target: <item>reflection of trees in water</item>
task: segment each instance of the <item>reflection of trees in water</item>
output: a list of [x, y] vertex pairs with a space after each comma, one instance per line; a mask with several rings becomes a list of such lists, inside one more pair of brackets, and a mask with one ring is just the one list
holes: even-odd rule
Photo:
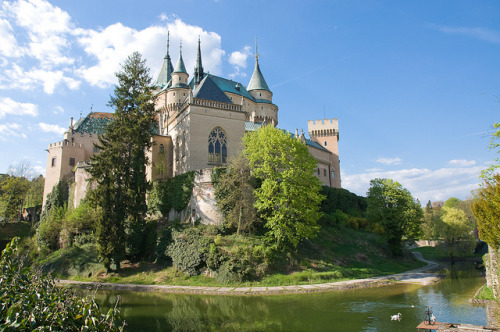
[[171, 311], [165, 314], [167, 320], [173, 331], [195, 331], [218, 330], [238, 330], [242, 331], [251, 330], [282, 330], [281, 320], [271, 314], [271, 308], [262, 301], [257, 303], [250, 298], [245, 297], [227, 296], [185, 296], [174, 296], [172, 303], [173, 307]]

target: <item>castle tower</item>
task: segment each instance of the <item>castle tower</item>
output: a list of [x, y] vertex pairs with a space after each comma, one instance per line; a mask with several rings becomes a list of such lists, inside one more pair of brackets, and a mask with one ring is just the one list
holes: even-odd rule
[[248, 85], [247, 90], [253, 98], [255, 98], [257, 105], [256, 111], [251, 116], [254, 122], [259, 122], [272, 124], [273, 126], [277, 126], [278, 122], [278, 107], [272, 103], [272, 97], [273, 95], [264, 78], [260, 69], [257, 50], [257, 42], [256, 44], [255, 65], [253, 74]]
[[189, 98], [189, 92], [188, 79], [189, 75], [186, 70], [182, 56], [182, 45], [181, 43], [179, 58], [175, 68], [172, 74], [171, 83], [168, 88], [166, 100], [166, 106], [168, 111], [177, 111], [177, 107], [187, 99], [185, 98]]
[[308, 132], [311, 140], [319, 144], [324, 148], [331, 152], [330, 159], [330, 168], [329, 173], [330, 187], [341, 188], [340, 167], [339, 153], [338, 148], [339, 135], [338, 118], [333, 119], [313, 120], [308, 120]]

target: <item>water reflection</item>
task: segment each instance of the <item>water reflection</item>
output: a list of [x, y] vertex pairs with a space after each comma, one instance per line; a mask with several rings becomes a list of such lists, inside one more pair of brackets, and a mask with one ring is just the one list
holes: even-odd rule
[[[127, 331], [205, 331], [210, 330], [225, 331], [412, 331], [424, 318], [424, 312], [427, 306], [432, 306], [435, 315], [439, 321], [455, 322], [486, 325], [486, 307], [468, 305], [468, 300], [484, 282], [477, 271], [468, 268], [467, 272], [453, 272], [450, 277], [435, 285], [425, 287], [409, 284], [398, 284], [384, 287], [349, 291], [293, 295], [251, 296], [210, 296], [152, 293], [120, 293], [123, 299], [122, 312], [128, 323]], [[109, 306], [114, 303], [116, 292], [102, 291], [99, 299]], [[401, 321], [391, 321], [390, 316], [399, 313], [403, 314]], [[461, 268], [460, 264], [455, 264], [454, 268]]]

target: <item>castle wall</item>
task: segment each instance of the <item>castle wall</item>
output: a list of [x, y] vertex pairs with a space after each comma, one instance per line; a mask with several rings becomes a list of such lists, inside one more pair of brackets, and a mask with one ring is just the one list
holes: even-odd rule
[[90, 173], [88, 172], [89, 164], [84, 162], [80, 162], [77, 167], [74, 174], [75, 178], [75, 185], [73, 202], [74, 208], [77, 208], [82, 200], [84, 199], [89, 188], [89, 184], [88, 180], [90, 179]]
[[331, 153], [314, 147], [312, 146], [308, 146], [309, 153], [317, 160], [318, 166], [314, 173], [314, 174], [320, 181], [324, 185], [328, 186], [332, 186], [330, 166], [331, 165], [330, 160]]
[[146, 154], [149, 160], [149, 163], [146, 167], [146, 176], [148, 182], [154, 179], [164, 179], [169, 178], [173, 176], [173, 145], [172, 138], [169, 136], [154, 135], [152, 138], [153, 143], [152, 148], [147, 151]]
[[196, 171], [193, 190], [190, 203], [192, 223], [199, 219], [200, 219], [203, 224], [208, 224], [219, 225], [223, 219], [222, 215], [216, 205], [214, 190], [211, 180], [212, 173], [212, 169], [204, 169]]

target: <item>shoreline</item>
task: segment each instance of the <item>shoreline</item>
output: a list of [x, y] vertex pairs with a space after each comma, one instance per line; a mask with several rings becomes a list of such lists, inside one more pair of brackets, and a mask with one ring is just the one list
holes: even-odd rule
[[154, 292], [207, 295], [265, 295], [288, 294], [300, 294], [317, 292], [340, 291], [345, 290], [378, 287], [389, 285], [395, 283], [411, 283], [423, 285], [429, 285], [440, 280], [442, 276], [430, 271], [435, 270], [439, 265], [438, 263], [424, 259], [420, 253], [414, 253], [417, 259], [427, 263], [427, 266], [412, 270], [396, 274], [362, 279], [357, 279], [326, 283], [283, 286], [232, 287], [200, 286], [160, 285], [126, 284], [116, 283], [106, 283], [64, 280], [59, 280], [57, 284], [63, 286], [81, 287], [94, 286], [100, 289], [142, 292]]

